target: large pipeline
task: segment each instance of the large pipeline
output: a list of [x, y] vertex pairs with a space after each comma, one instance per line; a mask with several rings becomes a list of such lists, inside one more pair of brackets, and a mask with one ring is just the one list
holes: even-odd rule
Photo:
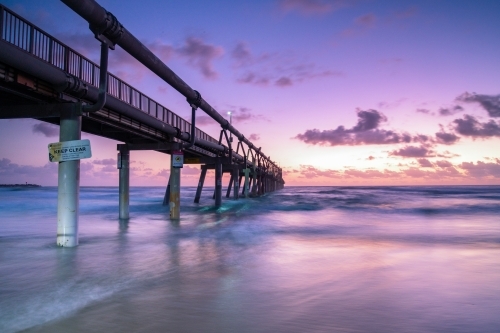
[[[73, 94], [69, 90], [79, 87], [76, 92], [77, 97], [83, 91], [85, 95], [84, 98], [91, 102], [97, 102], [99, 95], [99, 89], [90, 85], [86, 85], [82, 88], [84, 84], [77, 78], [67, 74], [62, 70], [44, 61], [34, 57], [28, 53], [7, 42], [0, 40], [0, 61], [15, 68], [22, 68], [23, 71], [50, 84], [57, 90], [62, 92], [66, 90], [69, 94]], [[140, 111], [116, 98], [108, 94], [105, 103], [105, 107], [152, 127], [167, 134], [178, 138], [185, 141], [189, 141], [190, 135], [187, 133], [179, 133], [176, 128]], [[196, 142], [199, 146], [208, 148], [223, 152], [228, 150], [225, 146], [201, 139], [197, 138]]]
[[[115, 43], [120, 46], [131, 55], [170, 85], [189, 100], [196, 99], [197, 96], [194, 90], [179, 77], [144, 45], [121, 25], [116, 18], [112, 14], [108, 12], [94, 0], [60, 0], [87, 21], [94, 31], [98, 31]], [[224, 128], [228, 130], [251, 149], [261, 156], [273, 166], [277, 168], [279, 167], [265, 155], [246, 138], [211, 106], [203, 98], [199, 107]]]

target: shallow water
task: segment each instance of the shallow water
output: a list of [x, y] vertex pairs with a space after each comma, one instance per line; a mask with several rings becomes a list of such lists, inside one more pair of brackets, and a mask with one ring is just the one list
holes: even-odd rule
[[500, 186], [448, 187], [291, 187], [256, 199], [224, 200], [220, 210], [213, 209], [210, 189], [205, 190], [200, 204], [192, 204], [195, 188], [182, 188], [181, 220], [178, 224], [170, 222], [168, 208], [162, 206], [164, 188], [133, 188], [131, 192], [131, 219], [127, 222], [118, 220], [118, 188], [81, 188], [80, 246], [71, 249], [55, 247], [57, 188], [0, 189], [0, 332], [363, 332], [499, 332], [500, 325]]

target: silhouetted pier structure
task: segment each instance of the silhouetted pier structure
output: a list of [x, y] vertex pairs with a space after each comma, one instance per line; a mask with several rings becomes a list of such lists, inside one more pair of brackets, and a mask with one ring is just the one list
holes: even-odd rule
[[[199, 203], [204, 181], [208, 170], [215, 170], [215, 206], [220, 207], [222, 200], [222, 173], [231, 173], [226, 198], [232, 192], [235, 200], [240, 196], [257, 196], [283, 188], [284, 182], [281, 168], [252, 143], [202, 98], [201, 94], [190, 87], [119, 23], [117, 19], [93, 0], [61, 0], [90, 23], [90, 29], [100, 43], [101, 57], [99, 66], [4, 6], [0, 5], [0, 118], [34, 118], [61, 126], [59, 142], [70, 142], [81, 139], [81, 131], [123, 142], [118, 144], [119, 194], [119, 218], [129, 219], [129, 176], [130, 150], [153, 150], [172, 155], [169, 182], [164, 200], [170, 207], [170, 215], [173, 220], [180, 218], [180, 182], [181, 168], [177, 162], [201, 165], [200, 178], [194, 202]], [[117, 44], [185, 97], [192, 112], [191, 122], [187, 121], [117, 77], [107, 72], [109, 49], [114, 49]], [[58, 178], [58, 222], [57, 245], [70, 247], [78, 245], [78, 228], [80, 160], [59, 161]], [[197, 128], [195, 122], [197, 109], [201, 109], [221, 126], [220, 137], [216, 139]]]

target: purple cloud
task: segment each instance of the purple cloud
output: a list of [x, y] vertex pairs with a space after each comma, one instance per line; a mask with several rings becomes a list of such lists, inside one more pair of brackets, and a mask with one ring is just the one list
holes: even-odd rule
[[470, 115], [464, 115], [463, 119], [455, 119], [452, 123], [454, 127], [456, 132], [464, 136], [479, 137], [485, 138], [486, 137], [493, 137], [500, 136], [500, 125], [496, 122], [492, 120], [488, 122], [484, 123], [479, 122], [476, 118]]
[[40, 133], [46, 136], [47, 137], [57, 137], [59, 134], [59, 126], [54, 125], [49, 123], [39, 122], [41, 123], [34, 124], [32, 128], [33, 133]]
[[212, 79], [216, 78], [218, 75], [213, 68], [213, 61], [223, 55], [224, 51], [222, 47], [211, 45], [198, 38], [190, 37], [185, 40], [185, 45], [176, 50], [179, 54], [186, 58], [188, 63], [189, 64], [199, 69], [205, 78]]
[[436, 139], [436, 141], [441, 144], [449, 145], [453, 144], [459, 140], [461, 138], [460, 137], [452, 133], [446, 133], [442, 127], [441, 130], [442, 131], [435, 133]]
[[386, 116], [379, 112], [371, 109], [366, 111], [361, 110], [357, 110], [358, 122], [352, 129], [353, 132], [362, 132], [367, 131], [378, 128], [381, 122], [387, 121]]
[[116, 173], [118, 173], [118, 168], [117, 170], [116, 165], [114, 166], [110, 165], [106, 165], [102, 168], [101, 168], [99, 172]]
[[418, 11], [417, 7], [413, 6], [405, 10], [399, 11], [398, 11], [393, 15], [398, 19], [404, 19], [415, 16], [418, 12]]
[[25, 183], [25, 182], [43, 185], [53, 185], [57, 184], [57, 163], [48, 163], [42, 166], [19, 165], [6, 158], [2, 158], [0, 161], [0, 183], [7, 184]]
[[240, 123], [250, 121], [254, 121], [267, 120], [263, 115], [257, 114], [257, 115], [252, 113], [251, 109], [244, 107], [235, 108], [237, 107], [232, 107], [230, 108], [234, 110], [232, 114], [232, 118], [233, 122], [238, 123]]
[[356, 23], [354, 24], [364, 27], [371, 27], [375, 24], [376, 20], [375, 14], [369, 13], [356, 18], [354, 22]]
[[354, 127], [347, 129], [343, 126], [339, 126], [335, 129], [331, 130], [325, 130], [321, 131], [317, 129], [307, 130], [302, 134], [298, 134], [294, 138], [309, 144], [328, 145], [332, 146], [343, 145], [358, 145], [381, 144], [409, 143], [412, 142], [426, 142], [428, 138], [422, 135], [412, 136], [407, 133], [399, 133], [392, 131], [378, 128], [382, 122], [387, 121], [387, 118], [381, 112], [372, 109], [364, 111], [357, 109], [358, 121]]
[[116, 166], [117, 164], [117, 160], [112, 158], [108, 158], [110, 159], [95, 160], [94, 159], [93, 164], [100, 165], [109, 165]]
[[386, 101], [379, 102], [377, 105], [379, 108], [386, 109], [390, 109], [395, 108], [401, 105], [406, 99], [407, 98], [401, 98], [397, 100], [392, 102]]
[[281, 77], [276, 81], [276, 85], [282, 87], [290, 86], [293, 85], [293, 81], [288, 77]]
[[206, 115], [198, 115], [200, 116], [196, 116], [196, 125], [204, 125], [217, 124], [210, 116]]
[[239, 71], [236, 82], [264, 86], [273, 84], [278, 87], [288, 87], [298, 83], [318, 78], [343, 76], [345, 74], [339, 71], [317, 69], [315, 64], [309, 63], [301, 63], [289, 54], [276, 54], [265, 53], [258, 55], [254, 55], [246, 42], [239, 42], [233, 50], [231, 54], [234, 64], [234, 68]]
[[416, 112], [418, 113], [429, 114], [433, 114], [430, 110], [421, 108], [419, 109], [417, 109]]
[[163, 177], [167, 179], [169, 179], [170, 175], [170, 174], [169, 170], [165, 169], [160, 170], [155, 176], [158, 177]]
[[238, 83], [251, 84], [265, 86], [269, 84], [270, 80], [268, 77], [258, 74], [254, 72], [247, 72], [247, 73], [239, 77], [237, 80]]
[[304, 15], [325, 14], [341, 8], [347, 6], [348, 2], [344, 0], [329, 0], [331, 1], [323, 0], [280, 0], [279, 5], [282, 10], [286, 12], [292, 11], [296, 11]]
[[374, 27], [377, 21], [377, 19], [375, 15], [371, 13], [369, 13], [358, 17], [354, 20], [353, 25], [351, 28], [346, 29], [341, 32], [341, 36], [346, 37], [350, 37], [358, 35]]
[[247, 44], [243, 42], [241, 42], [236, 45], [231, 54], [232, 57], [243, 65], [245, 65], [249, 64], [252, 60], [252, 55], [250, 50], [249, 49]]
[[417, 158], [429, 157], [434, 155], [432, 150], [426, 147], [422, 146], [416, 147], [418, 146], [406, 146], [402, 148], [401, 149], [392, 151], [389, 155], [394, 156], [406, 157]]
[[471, 93], [466, 92], [456, 98], [457, 101], [469, 103], [478, 103], [483, 109], [487, 111], [490, 117], [500, 117], [500, 95], [490, 95]]
[[260, 135], [253, 133], [254, 134], [250, 134], [249, 139], [249, 140], [256, 141], [260, 140]]
[[448, 108], [440, 108], [438, 112], [439, 115], [442, 116], [446, 116], [453, 115], [460, 112], [464, 111], [463, 107], [459, 106], [460, 105], [456, 105]]
[[272, 56], [265, 53], [258, 56], [253, 55], [252, 51], [250, 50], [249, 45], [245, 42], [238, 42], [232, 51], [231, 56], [234, 62], [234, 66], [237, 68], [249, 66], [254, 65], [255, 63], [264, 61], [270, 58]]

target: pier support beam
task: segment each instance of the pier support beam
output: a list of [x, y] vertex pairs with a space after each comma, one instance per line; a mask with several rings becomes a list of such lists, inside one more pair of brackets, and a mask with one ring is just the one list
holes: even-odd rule
[[130, 167], [130, 151], [126, 149], [121, 149], [118, 155], [119, 182], [119, 219], [129, 219], [129, 204], [130, 190], [129, 181], [130, 177], [129, 173]]
[[232, 178], [234, 182], [233, 196], [235, 200], [238, 200], [239, 198], [239, 170], [238, 165], [234, 165], [233, 167], [232, 174]]
[[170, 176], [168, 182], [166, 189], [163, 201], [163, 206], [165, 206], [169, 205], [170, 199]]
[[[79, 208], [80, 165], [80, 160], [59, 162], [58, 169], [58, 186], [57, 239], [57, 245], [63, 247], [74, 247], [78, 245], [78, 230]], [[62, 113], [60, 119], [60, 142], [76, 140], [81, 140], [81, 117], [72, 112]]]
[[173, 167], [173, 155], [171, 155], [170, 174], [170, 178], [169, 182], [170, 186], [170, 198], [169, 202], [170, 210], [170, 219], [176, 220], [180, 219], [180, 196], [181, 168], [177, 167]]
[[233, 171], [232, 173], [231, 171], [230, 178], [228, 186], [226, 193], [226, 198], [229, 198], [231, 193], [231, 189], [233, 185], [234, 175]]
[[215, 207], [220, 207], [222, 203], [222, 165], [220, 157], [216, 157], [215, 170]]
[[201, 168], [201, 172], [199, 181], [195, 197], [194, 202], [195, 203], [199, 203], [203, 187], [206, 175], [207, 169], [207, 168], [204, 164]]
[[250, 170], [248, 167], [243, 170], [244, 172], [245, 179], [244, 184], [244, 194], [245, 198], [248, 198], [249, 196], [249, 178]]

